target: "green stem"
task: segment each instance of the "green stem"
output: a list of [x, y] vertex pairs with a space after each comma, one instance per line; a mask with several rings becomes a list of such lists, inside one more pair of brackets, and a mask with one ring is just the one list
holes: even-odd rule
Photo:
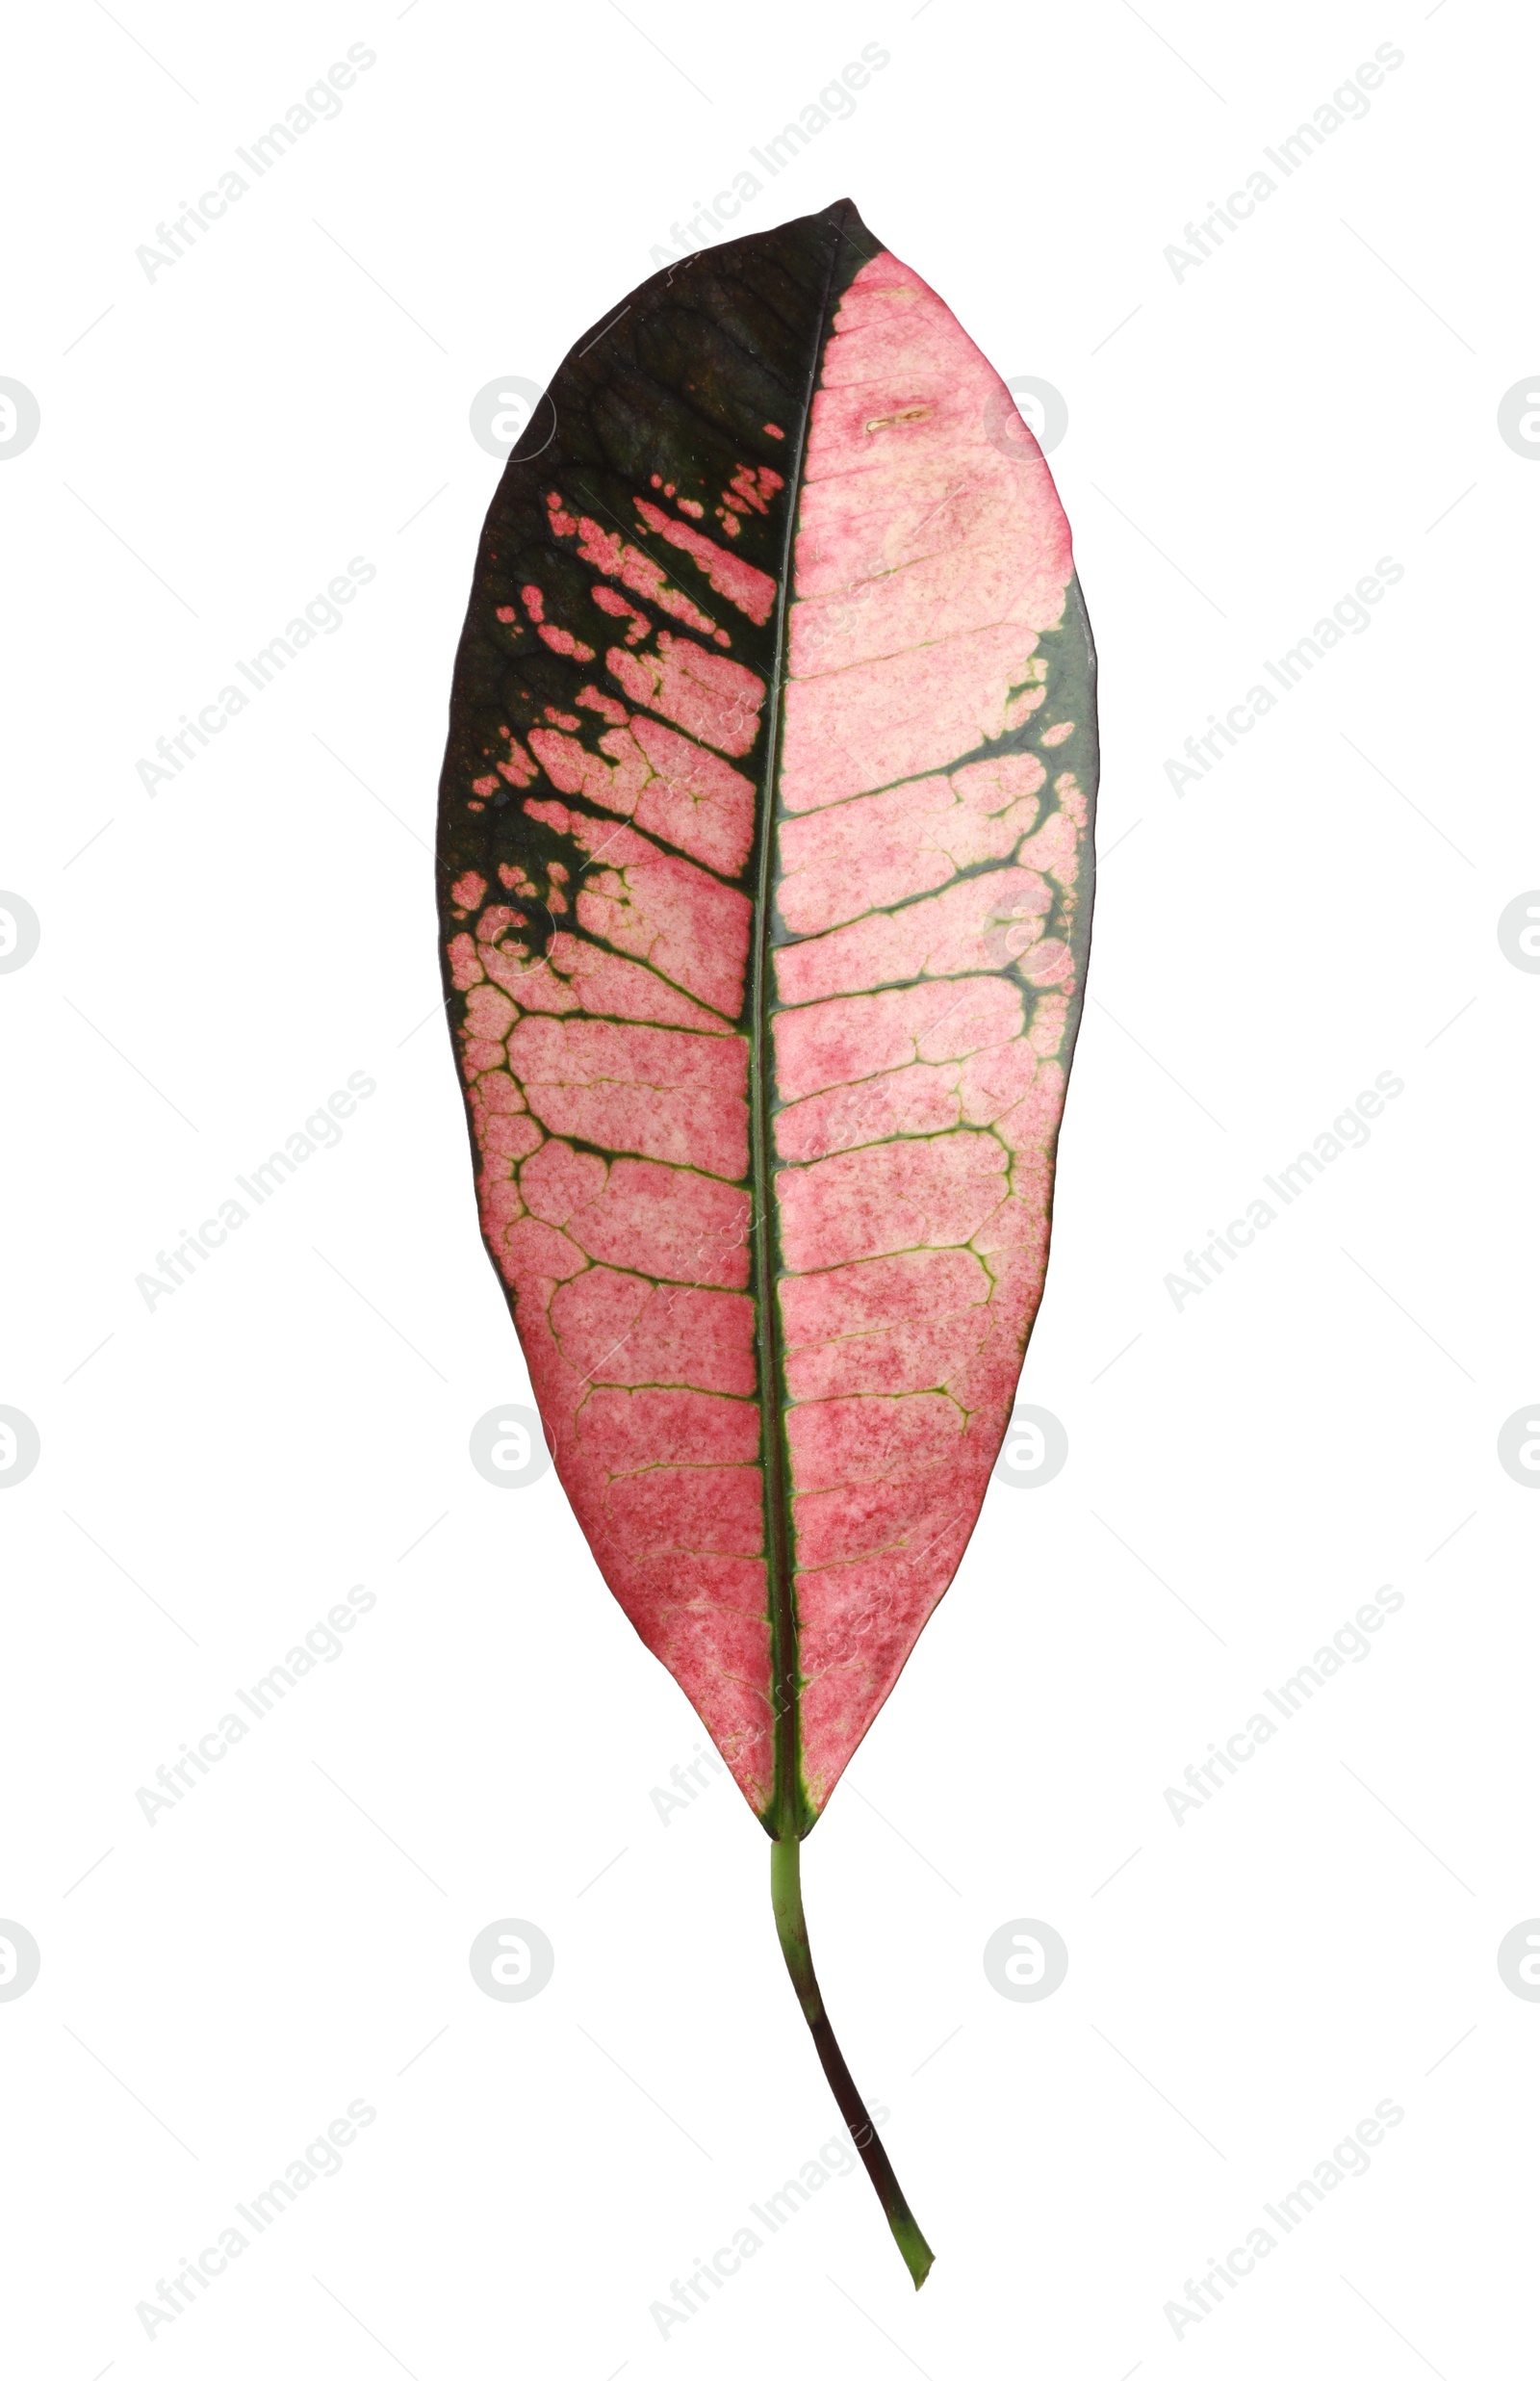
[[924, 2283], [935, 2258], [912, 2214], [838, 2046], [823, 2004], [812, 1962], [801, 1893], [799, 1838], [790, 1834], [773, 1842], [771, 1855], [772, 1898], [780, 1942], [791, 1980], [840, 2112], [866, 2168], [916, 2290]]

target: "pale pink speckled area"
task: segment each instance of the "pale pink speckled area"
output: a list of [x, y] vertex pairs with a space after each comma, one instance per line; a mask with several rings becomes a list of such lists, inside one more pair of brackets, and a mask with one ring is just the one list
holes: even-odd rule
[[885, 1698], [962, 1556], [1001, 1441], [1045, 1269], [1052, 1145], [1064, 1094], [1057, 1020], [1039, 1018], [1031, 984], [1067, 985], [1044, 918], [1074, 884], [1086, 805], [1032, 753], [957, 763], [1014, 725], [1040, 696], [1038, 634], [1060, 622], [1071, 566], [1069, 534], [1046, 468], [1029, 437], [1001, 446], [1002, 384], [943, 304], [911, 270], [885, 254], [860, 272], [840, 309], [814, 401], [795, 554], [777, 896], [781, 925], [795, 938], [776, 951], [777, 1152], [787, 1163], [777, 1178], [799, 1612], [804, 1782], [818, 1810]]

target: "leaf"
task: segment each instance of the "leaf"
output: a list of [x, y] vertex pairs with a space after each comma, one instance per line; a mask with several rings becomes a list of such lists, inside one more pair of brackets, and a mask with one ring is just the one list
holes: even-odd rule
[[509, 1298], [560, 1477], [610, 1590], [690, 1698], [773, 1840], [773, 1889], [783, 1946], [815, 2039], [918, 2282], [930, 2261], [823, 2017], [802, 1924], [798, 1850], [958, 1566], [999, 1449], [1046, 1267], [1054, 1155], [1088, 943], [1095, 666], [1065, 520], [1045, 463], [1004, 385], [941, 301], [842, 203], [691, 258], [648, 280], [569, 354], [509, 461], [486, 520], [455, 674], [438, 846], [449, 1012], [465, 1076], [484, 1236]]

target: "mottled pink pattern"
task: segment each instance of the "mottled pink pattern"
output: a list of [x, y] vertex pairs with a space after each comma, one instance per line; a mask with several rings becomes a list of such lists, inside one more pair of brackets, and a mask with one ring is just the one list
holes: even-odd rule
[[765, 690], [761, 681], [748, 668], [663, 632], [658, 633], [656, 656], [612, 648], [605, 657], [608, 668], [634, 702], [658, 712], [719, 752], [738, 756], [748, 753], [757, 738]]
[[1025, 428], [1006, 435], [1016, 417], [1001, 381], [943, 304], [911, 271], [886, 255], [862, 269], [843, 301], [815, 399], [797, 537], [782, 798], [789, 811], [805, 811], [936, 768], [1006, 730], [1013, 695], [1033, 683], [1038, 632], [1058, 624], [1071, 569], [1069, 533], [1046, 466]]
[[664, 982], [651, 970], [586, 943], [561, 930], [552, 935], [545, 958], [521, 957], [514, 945], [481, 946], [477, 965], [527, 1010], [545, 1015], [584, 1011], [620, 1018], [720, 1033], [731, 1030], [724, 1020]]
[[662, 512], [660, 508], [637, 497], [635, 507], [645, 526], [686, 554], [702, 566], [711, 586], [760, 626], [768, 618], [777, 588], [773, 579], [719, 546], [715, 542]]
[[1045, 466], [1027, 433], [998, 429], [1014, 413], [994, 373], [920, 278], [886, 254], [860, 272], [841, 307], [815, 398], [796, 540], [776, 896], [784, 942], [776, 951], [777, 1189], [800, 1632], [803, 1765], [808, 1799], [818, 1810], [884, 1699], [962, 1554], [1002, 1436], [1045, 1267], [1052, 1141], [1060, 1112], [1067, 945], [1044, 930], [1055, 902], [1072, 902], [1085, 806], [1071, 778], [1054, 785], [1034, 752], [962, 760], [1019, 724], [1044, 697], [1039, 633], [1059, 623], [1071, 566], [1068, 533]]
[[[1070, 541], [1044, 464], [992, 371], [918, 276], [886, 254], [857, 273], [823, 357], [799, 503], [771, 882], [774, 1191], [783, 1423], [791, 1468], [806, 1793], [817, 1811], [888, 1691], [964, 1548], [998, 1447], [1041, 1282], [1072, 965], [1067, 939], [1087, 810], [1073, 775], [1043, 764], [1066, 723], [1010, 752], [1050, 692], [1038, 636], [1062, 618]], [[766, 685], [725, 650], [732, 635], [656, 558], [671, 549], [684, 580], [758, 624], [772, 616], [774, 583], [730, 549], [740, 520], [791, 501], [779, 474], [744, 463], [721, 491], [717, 537], [692, 526], [705, 507], [655, 474], [634, 503], [636, 543], [550, 490], [552, 535], [593, 575], [580, 607], [531, 582], [521, 596], [535, 634], [588, 666], [596, 608], [619, 625], [570, 710], [550, 706], [469, 789], [478, 808], [507, 781], [563, 858], [458, 877], [450, 946], [487, 1238], [507, 1283], [559, 1473], [604, 1576], [642, 1637], [684, 1687], [757, 1811], [773, 1793], [774, 1731], [754, 1219], [749, 1171], [751, 886]]]
[[[765, 1807], [774, 1778], [769, 1624], [748, 1187], [748, 1039], [741, 1026], [751, 911], [745, 893], [719, 880], [740, 873], [753, 846], [757, 787], [731, 762], [755, 744], [765, 688], [754, 672], [662, 633], [654, 651], [610, 650], [606, 677], [529, 734], [530, 774], [611, 815], [603, 819], [538, 791], [525, 809], [570, 855], [538, 883], [514, 867], [502, 878], [509, 898], [479, 910], [488, 887], [474, 875], [454, 886], [468, 921], [449, 945], [453, 981], [465, 997], [462, 1043], [479, 1148], [482, 1227], [514, 1297], [521, 1336], [562, 1480], [606, 1580], [640, 1634], [688, 1693], [755, 1809]], [[584, 556], [680, 620], [691, 607], [646, 559], [583, 521]], [[599, 584], [599, 608], [631, 619], [631, 648], [654, 634], [649, 617]], [[536, 908], [562, 919], [538, 957], [524, 934]], [[729, 593], [749, 584], [722, 555], [716, 579]]]
[[914, 902], [900, 912], [866, 916], [818, 940], [782, 948], [776, 955], [777, 987], [783, 1001], [793, 1003], [873, 988], [917, 976], [953, 976], [1006, 966], [1038, 939], [1052, 902], [1052, 891], [1038, 872], [1011, 867], [969, 878], [932, 897]]
[[808, 935], [948, 882], [959, 870], [986, 860], [1009, 857], [1036, 821], [1045, 770], [1034, 755], [1021, 754], [971, 764], [945, 776], [924, 778], [784, 822], [780, 837], [781, 875], [776, 893], [780, 916], [794, 934]]
[[654, 970], [725, 1014], [735, 1018], [742, 1004], [751, 918], [749, 899], [623, 825], [601, 824], [559, 805], [529, 799], [527, 812], [570, 836], [582, 851], [613, 865], [589, 870], [577, 893], [577, 919], [584, 930], [649, 963]]
[[729, 1179], [741, 1178], [747, 1168], [746, 1044], [737, 1037], [714, 1039], [647, 1025], [530, 1016], [520, 1020], [507, 1040], [507, 1064], [532, 1113], [551, 1131], [571, 1132], [604, 1147], [702, 1169]]
[[553, 785], [564, 793], [580, 793], [601, 806], [627, 816], [725, 875], [736, 875], [746, 861], [753, 839], [755, 789], [752, 782], [714, 754], [654, 719], [639, 716], [629, 722], [623, 707], [603, 697], [604, 714], [613, 722], [593, 753], [577, 738], [550, 728], [531, 731], [528, 744]]

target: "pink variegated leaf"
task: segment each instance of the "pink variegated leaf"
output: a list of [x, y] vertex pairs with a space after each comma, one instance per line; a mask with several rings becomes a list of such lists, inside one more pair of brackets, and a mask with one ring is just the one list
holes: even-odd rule
[[695, 1706], [770, 1836], [777, 1922], [805, 2012], [916, 2282], [931, 2261], [829, 2031], [806, 1948], [797, 1852], [958, 1567], [1002, 1440], [1047, 1260], [1054, 1156], [1089, 938], [1095, 663], [1064, 517], [1044, 460], [999, 378], [939, 298], [840, 202], [820, 215], [699, 255], [649, 280], [569, 355], [505, 471], [485, 526], [457, 668], [441, 797], [439, 868], [449, 1009], [475, 1150], [483, 1234], [508, 1295], [560, 1477], [609, 1588]]

